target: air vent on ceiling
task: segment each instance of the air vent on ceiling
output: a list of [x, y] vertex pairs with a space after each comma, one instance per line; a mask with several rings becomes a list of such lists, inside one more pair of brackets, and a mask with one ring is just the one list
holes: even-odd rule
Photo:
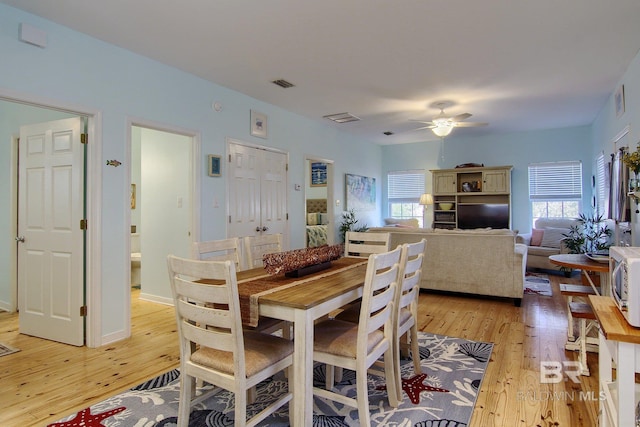
[[361, 119], [347, 112], [343, 113], [341, 113], [322, 116], [325, 118], [333, 121], [339, 123], [343, 123], [355, 121], [359, 121]]
[[287, 88], [294, 87], [295, 85], [283, 79], [276, 79], [271, 82], [283, 88]]
[[389, 136], [394, 134], [394, 132], [390, 131], [386, 131], [384, 132], [383, 133], [383, 134]]

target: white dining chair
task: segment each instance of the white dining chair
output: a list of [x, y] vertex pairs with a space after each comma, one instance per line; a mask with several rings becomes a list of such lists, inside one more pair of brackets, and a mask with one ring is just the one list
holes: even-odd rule
[[[237, 271], [244, 270], [241, 255], [242, 250], [241, 239], [236, 237], [224, 239], [199, 242], [194, 242], [192, 248], [192, 258], [202, 260], [222, 261], [227, 260], [234, 262]], [[290, 338], [290, 323], [285, 321], [264, 316], [260, 316], [258, 320], [258, 325], [251, 328], [246, 326], [246, 329], [252, 329], [260, 332], [272, 334], [278, 331], [282, 331], [282, 335], [287, 338]]]
[[390, 233], [384, 232], [359, 232], [349, 231], [345, 233], [345, 256], [368, 258], [369, 255], [376, 253], [382, 253], [390, 250]]
[[[197, 379], [202, 379], [216, 386], [233, 392], [235, 396], [235, 425], [255, 426], [292, 399], [291, 384], [286, 392], [247, 421], [248, 391], [264, 380], [291, 366], [293, 362], [293, 343], [286, 339], [243, 329], [241, 319], [235, 265], [232, 261], [203, 261], [180, 258], [169, 255], [167, 262], [176, 315], [180, 345], [180, 392], [177, 424], [181, 427], [187, 427]], [[220, 281], [223, 283], [212, 285], [195, 282], [196, 278]]]
[[[335, 401], [358, 409], [360, 425], [370, 426], [370, 415], [367, 382], [368, 371], [385, 377], [389, 403], [393, 408], [399, 405], [394, 368], [393, 319], [395, 308], [394, 301], [397, 285], [401, 248], [392, 251], [369, 255], [364, 285], [360, 319], [357, 324], [334, 319], [329, 319], [316, 324], [314, 330], [314, 342], [313, 361], [326, 364], [326, 388], [314, 387], [314, 394], [320, 397]], [[350, 398], [333, 391], [334, 366], [356, 371], [356, 399]], [[385, 367], [381, 370], [369, 370], [381, 356]]]
[[263, 266], [263, 256], [266, 254], [278, 252], [282, 252], [282, 236], [281, 232], [276, 234], [272, 234], [256, 236], [248, 236], [244, 238], [245, 254], [247, 262], [247, 268], [249, 269]]
[[410, 349], [415, 375], [422, 373], [420, 362], [420, 355], [418, 341], [418, 319], [417, 315], [419, 291], [426, 245], [427, 240], [423, 239], [419, 242], [402, 244], [401, 251], [398, 287], [395, 298], [396, 311], [394, 317], [394, 358], [395, 374], [398, 396], [402, 396], [402, 381], [400, 369], [401, 352], [406, 349]]

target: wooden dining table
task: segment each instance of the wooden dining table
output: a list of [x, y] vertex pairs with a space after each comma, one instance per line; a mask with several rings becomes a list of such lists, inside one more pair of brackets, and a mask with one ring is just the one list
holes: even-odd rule
[[[292, 425], [302, 427], [312, 425], [313, 405], [313, 357], [314, 321], [362, 296], [366, 270], [367, 259], [343, 259], [335, 261], [333, 269], [321, 271], [302, 277], [291, 280], [282, 280], [287, 284], [263, 293], [257, 298], [259, 315], [288, 321], [293, 323], [294, 355], [292, 378], [293, 398], [288, 410], [292, 411]], [[258, 268], [237, 273], [239, 292], [243, 292], [242, 288], [251, 282], [250, 278], [264, 276], [265, 270]], [[341, 262], [349, 265], [340, 265]]]

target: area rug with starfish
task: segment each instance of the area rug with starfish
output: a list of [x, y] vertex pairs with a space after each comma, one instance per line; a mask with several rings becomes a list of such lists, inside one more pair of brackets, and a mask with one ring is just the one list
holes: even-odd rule
[[[415, 375], [411, 360], [402, 360], [403, 399], [398, 408], [389, 407], [383, 378], [369, 375], [369, 399], [372, 426], [437, 426], [458, 427], [467, 426], [471, 418], [485, 371], [493, 349], [493, 344], [419, 332], [420, 353], [422, 373]], [[179, 371], [176, 369], [50, 425], [63, 427], [80, 426], [128, 426], [163, 427], [176, 425], [179, 393]], [[226, 391], [221, 391], [193, 406], [188, 426], [234, 426], [234, 394]], [[357, 409], [315, 397], [314, 402], [313, 426], [359, 426]], [[287, 384], [283, 375], [279, 374], [258, 385], [256, 401], [248, 406], [247, 415], [253, 415], [286, 390]], [[345, 370], [341, 382], [334, 386], [344, 395], [356, 397], [355, 372]], [[287, 404], [280, 411], [264, 420], [260, 426], [289, 426]], [[317, 365], [314, 372], [314, 384], [323, 387], [325, 375], [324, 365]], [[198, 391], [206, 392], [209, 385]]]
[[545, 296], [552, 296], [552, 291], [549, 278], [547, 274], [542, 273], [530, 272], [527, 271], [525, 275], [524, 292], [526, 294], [533, 294]]

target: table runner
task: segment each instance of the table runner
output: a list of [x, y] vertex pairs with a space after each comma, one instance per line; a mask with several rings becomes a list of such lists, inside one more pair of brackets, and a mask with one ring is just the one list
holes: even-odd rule
[[312, 274], [303, 278], [287, 277], [283, 274], [275, 275], [266, 275], [239, 280], [238, 285], [241, 314], [243, 323], [247, 326], [254, 327], [258, 325], [259, 311], [259, 297], [271, 293], [309, 282], [324, 277], [354, 268], [367, 262], [367, 259], [347, 257], [332, 261], [332, 266], [328, 269], [316, 274]]

